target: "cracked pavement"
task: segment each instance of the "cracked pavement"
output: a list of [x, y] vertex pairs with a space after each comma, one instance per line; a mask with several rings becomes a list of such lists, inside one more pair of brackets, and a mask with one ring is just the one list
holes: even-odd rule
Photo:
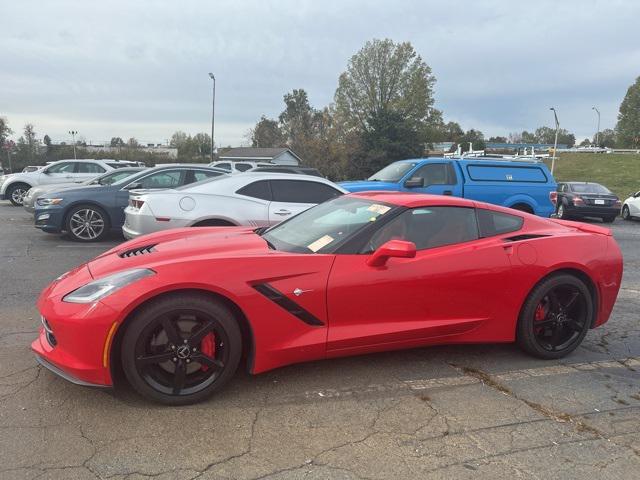
[[51, 279], [122, 241], [117, 236], [101, 244], [80, 245], [34, 230], [29, 214], [2, 201], [0, 205], [0, 276], [0, 479], [111, 479], [115, 480], [306, 479], [466, 478], [623, 479], [636, 478], [640, 463], [640, 257], [640, 222], [616, 221], [612, 228], [626, 258], [623, 286], [611, 320], [603, 327], [589, 332], [582, 346], [569, 357], [555, 362], [530, 358], [511, 345], [488, 345], [435, 347], [295, 365], [252, 377], [240, 371], [225, 390], [207, 402], [187, 407], [169, 408], [147, 403], [128, 389], [98, 390], [75, 386], [38, 367], [28, 347], [39, 327], [35, 298]]

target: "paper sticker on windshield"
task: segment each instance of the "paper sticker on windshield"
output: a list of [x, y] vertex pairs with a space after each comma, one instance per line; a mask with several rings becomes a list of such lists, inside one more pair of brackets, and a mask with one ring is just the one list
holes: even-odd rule
[[366, 209], [369, 211], [382, 215], [389, 211], [391, 207], [384, 205], [376, 204], [372, 204]]
[[335, 239], [327, 234], [319, 239], [313, 242], [307, 246], [311, 251], [316, 252], [324, 247], [330, 243]]

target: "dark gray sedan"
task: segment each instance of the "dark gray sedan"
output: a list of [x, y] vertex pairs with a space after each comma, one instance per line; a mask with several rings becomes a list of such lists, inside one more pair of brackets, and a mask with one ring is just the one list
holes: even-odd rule
[[223, 170], [204, 166], [184, 164], [176, 165], [160, 166], [140, 172], [107, 186], [98, 186], [92, 185], [68, 189], [58, 192], [52, 192], [39, 197], [36, 201], [34, 215], [35, 227], [49, 233], [67, 233], [71, 239], [83, 242], [100, 241], [111, 231], [120, 231], [124, 221], [124, 210], [128, 203], [129, 191], [140, 189], [158, 189], [173, 188], [226, 174]]

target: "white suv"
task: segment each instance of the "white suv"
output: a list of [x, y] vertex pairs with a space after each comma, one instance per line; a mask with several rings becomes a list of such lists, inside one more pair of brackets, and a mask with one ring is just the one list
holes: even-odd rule
[[61, 183], [80, 183], [114, 169], [139, 165], [135, 162], [116, 160], [107, 160], [79, 159], [77, 160], [62, 160], [53, 162], [38, 170], [30, 172], [24, 172], [0, 176], [0, 200], [10, 200], [13, 205], [18, 206], [22, 205], [23, 198], [32, 186]]

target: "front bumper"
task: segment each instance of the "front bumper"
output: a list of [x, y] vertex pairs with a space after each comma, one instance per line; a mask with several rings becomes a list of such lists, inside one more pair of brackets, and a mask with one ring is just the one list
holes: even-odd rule
[[36, 206], [33, 211], [34, 215], [34, 226], [37, 228], [49, 233], [59, 233], [63, 231], [64, 227], [64, 208], [56, 205], [57, 206], [41, 207]]
[[44, 318], [48, 329], [41, 328], [38, 338], [32, 342], [31, 347], [37, 358], [38, 362], [62, 377], [76, 384], [95, 386], [109, 386], [113, 385], [109, 365], [109, 352], [113, 335], [117, 326], [117, 311], [99, 302], [92, 304], [75, 304], [63, 302], [61, 294], [49, 298], [47, 288], [38, 302], [38, 308]]

